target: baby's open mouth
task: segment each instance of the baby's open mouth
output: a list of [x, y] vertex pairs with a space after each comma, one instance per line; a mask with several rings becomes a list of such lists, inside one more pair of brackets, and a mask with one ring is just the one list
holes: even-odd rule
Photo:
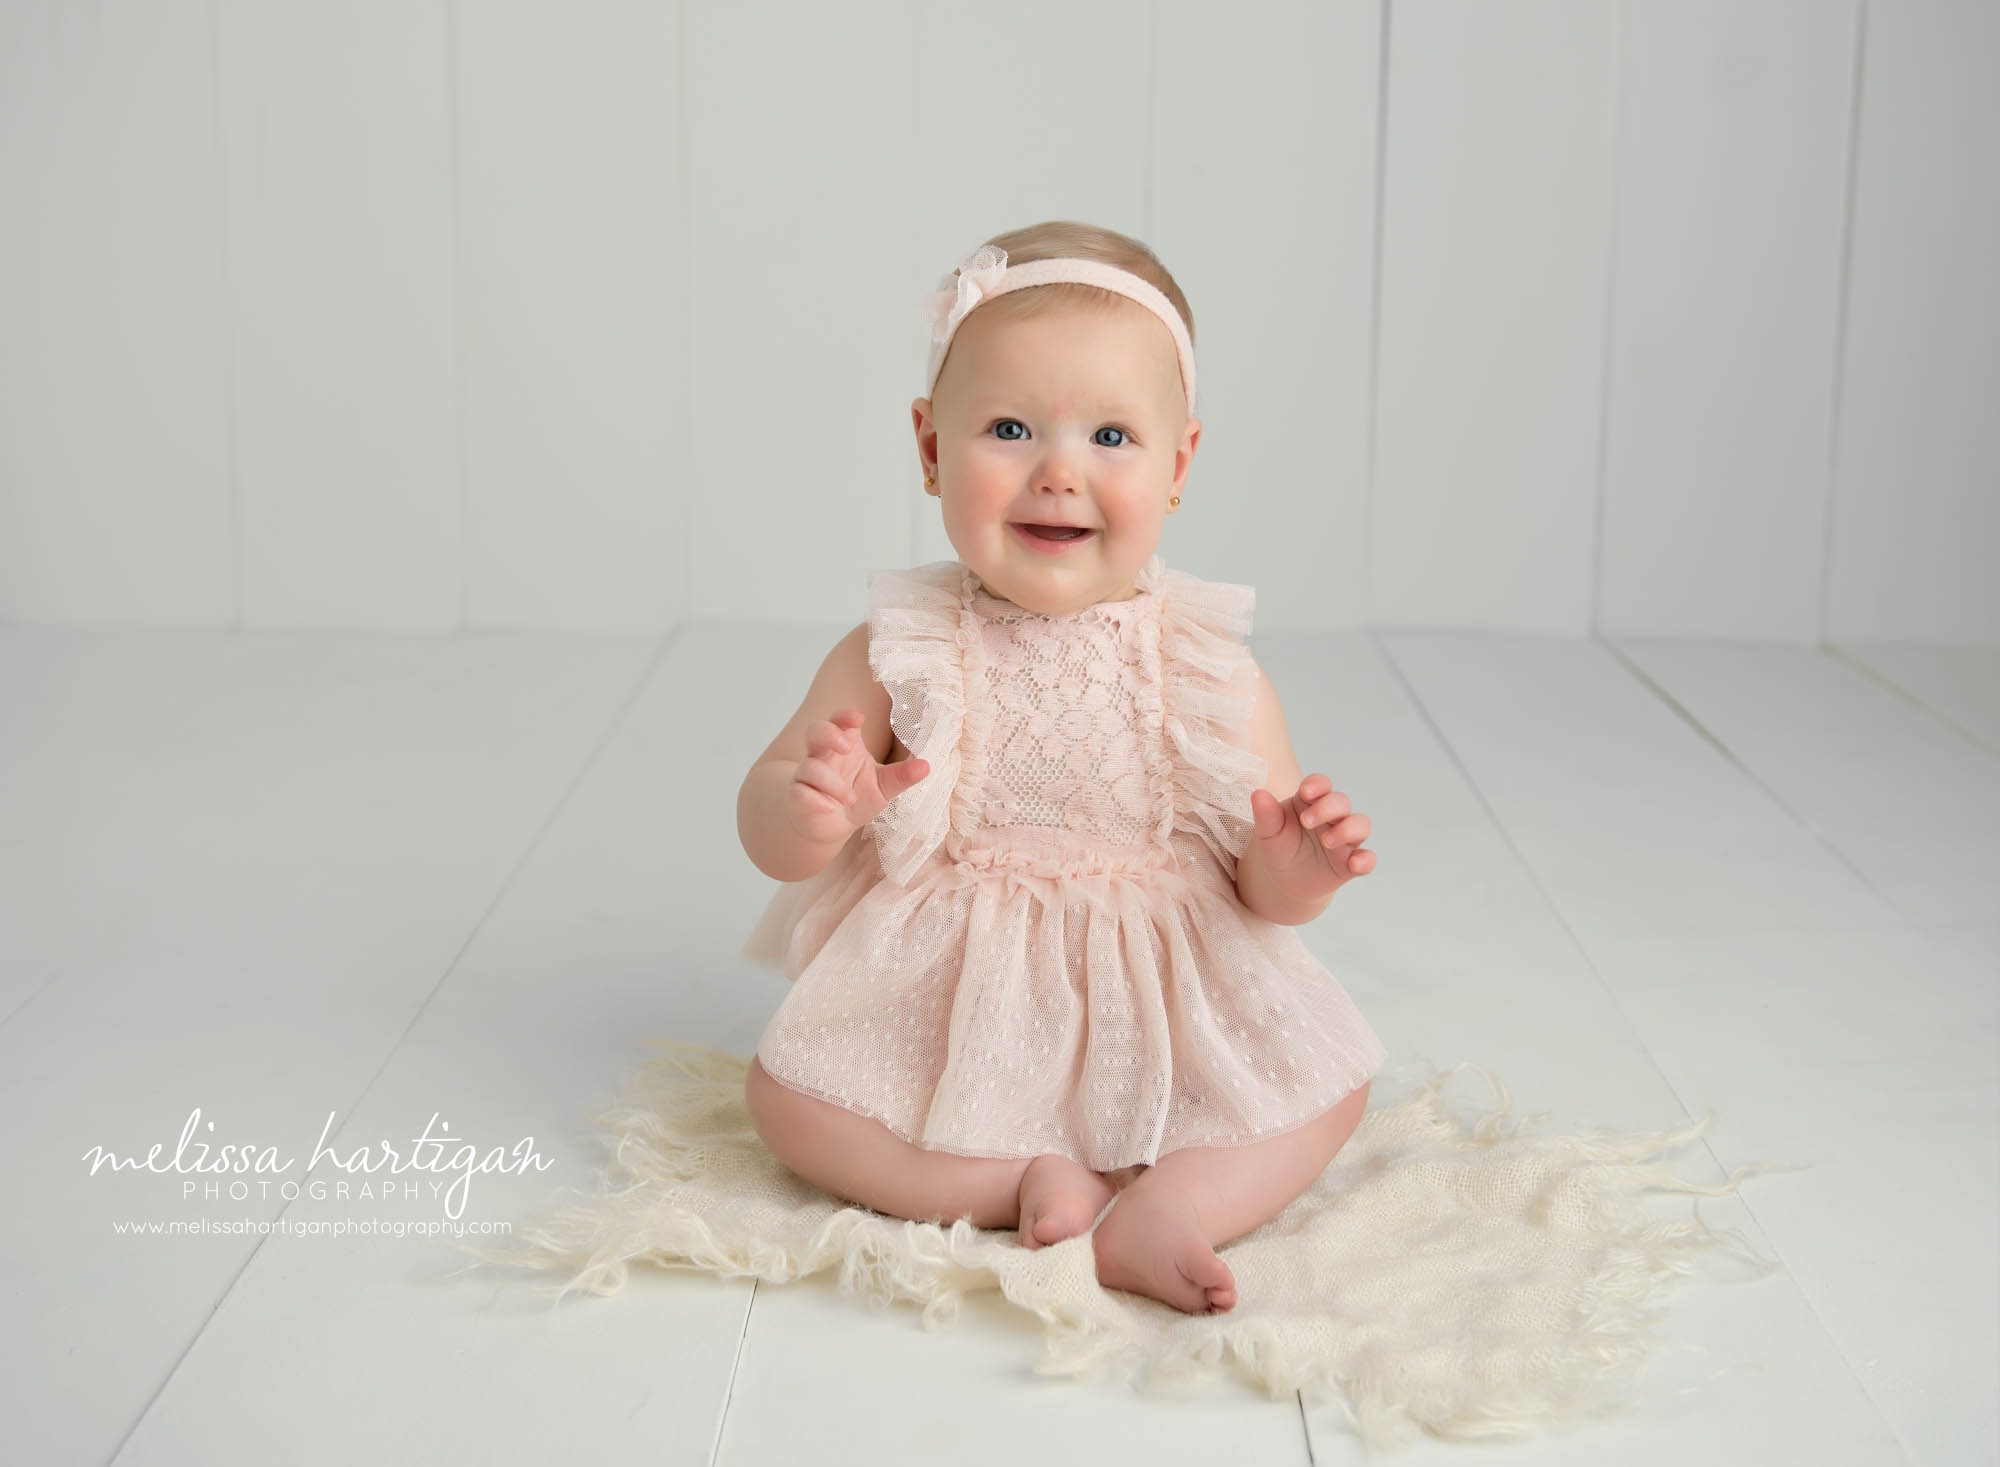
[[1019, 528], [1038, 538], [1050, 540], [1072, 540], [1084, 537], [1095, 532], [1089, 529], [1080, 527], [1069, 527], [1035, 524], [1022, 524]]

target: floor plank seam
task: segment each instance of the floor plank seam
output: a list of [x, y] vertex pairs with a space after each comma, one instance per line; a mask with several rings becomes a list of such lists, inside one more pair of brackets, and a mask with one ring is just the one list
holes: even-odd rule
[[760, 1280], [754, 1276], [750, 1280], [750, 1296], [746, 1304], [736, 1346], [729, 1373], [708, 1461], [708, 1467], [717, 1467], [733, 1403], [734, 1389], [740, 1374], [741, 1363], [753, 1314], [759, 1295], [758, 1287]]
[[1643, 687], [1716, 750], [1761, 793], [1788, 816], [1822, 848], [1883, 902], [1887, 909], [1900, 915], [1903, 909], [1885, 892], [1803, 813], [1793, 807], [1766, 781], [1747, 765], [1719, 735], [1709, 729], [1689, 710], [1614, 641], [1607, 638], [1593, 638]]
[[1818, 650], [1831, 660], [1837, 661], [1858, 674], [1865, 677], [1920, 712], [1932, 718], [1962, 739], [1980, 753], [1993, 757], [2000, 757], [2000, 750], [1989, 744], [1974, 731], [1960, 724], [1945, 711], [1926, 701], [1922, 695], [1894, 680], [1890, 674], [1864, 660], [1861, 652], [1828, 642], [1821, 644]]
[[[1529, 860], [1516, 844], [1486, 795], [1388, 647], [1378, 643], [1378, 651], [1415, 709], [1500, 838], [1567, 937], [1622, 1022], [1631, 1041], [1647, 1059], [1687, 1121], [1694, 1119], [1684, 1100], [1657, 1061], [1627, 1012], [1551, 893], [1546, 888]], [[1725, 1177], [1729, 1171], [1703, 1136], [1700, 1145]]]
[[[625, 696], [524, 847], [519, 857], [497, 886], [495, 893], [402, 1031], [385, 1052], [381, 1062], [345, 1110], [346, 1118], [325, 1143], [329, 1146], [336, 1142], [404, 1044], [420, 1019], [527, 866], [533, 854], [622, 725], [678, 637], [682, 628], [676, 625], [650, 655]], [[198, 1329], [193, 1332], [148, 1399], [122, 1435], [107, 1461], [113, 1465], [157, 1404], [197, 1344], [274, 1232], [275, 1226], [262, 1232], [211, 1306]], [[273, 1224], [282, 1219], [293, 1203], [288, 1199], [273, 1217]]]
[[61, 974], [52, 972], [32, 991], [24, 997], [0, 1019], [0, 1028], [3, 1028], [29, 1009], [41, 997], [55, 988], [60, 980]]
[[[1455, 748], [1451, 744], [1389, 648], [1370, 630], [1369, 634], [1383, 660], [1494, 827], [1601, 988], [1638, 1048], [1688, 1121], [1693, 1119], [1686, 1102], [1634, 1025], [1633, 1020], [1560, 907], [1514, 841]], [[1834, 1353], [1849, 1370], [1850, 1377], [1876, 1411], [1878, 1421], [1908, 1461], [1914, 1460], [1893, 1418], [1830, 1327], [1811, 1295], [1804, 1289], [1747, 1196], [1740, 1189], [1733, 1195], [1751, 1220]], [[1725, 1179], [1731, 1170], [1716, 1153], [1707, 1134], [1699, 1138], [1701, 1146]]]

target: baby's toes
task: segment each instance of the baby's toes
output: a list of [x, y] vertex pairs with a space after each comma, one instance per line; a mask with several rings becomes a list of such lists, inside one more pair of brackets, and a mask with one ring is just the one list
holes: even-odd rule
[[1104, 1286], [1148, 1295], [1189, 1314], [1203, 1314], [1232, 1307], [1235, 1302], [1233, 1274], [1208, 1243], [1194, 1215], [1183, 1199], [1147, 1190], [1142, 1184], [1122, 1193], [1093, 1236], [1099, 1282]]
[[1231, 1310], [1237, 1301], [1233, 1275], [1227, 1264], [1204, 1240], [1196, 1237], [1194, 1245], [1184, 1248], [1175, 1259], [1175, 1264], [1181, 1275], [1205, 1293], [1207, 1308], [1217, 1311]]

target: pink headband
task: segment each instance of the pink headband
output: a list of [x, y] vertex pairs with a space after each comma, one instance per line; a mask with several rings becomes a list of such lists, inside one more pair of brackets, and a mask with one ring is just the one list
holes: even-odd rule
[[924, 298], [924, 312], [932, 324], [932, 341], [928, 360], [926, 394], [931, 395], [955, 331], [971, 311], [990, 298], [1019, 289], [1062, 281], [1085, 283], [1121, 294], [1151, 310], [1170, 330], [1176, 347], [1189, 413], [1195, 410], [1195, 371], [1192, 347], [1184, 321], [1163, 291], [1133, 273], [1097, 260], [1069, 257], [1031, 261], [1008, 267], [1004, 249], [984, 244], [941, 281], [939, 291]]

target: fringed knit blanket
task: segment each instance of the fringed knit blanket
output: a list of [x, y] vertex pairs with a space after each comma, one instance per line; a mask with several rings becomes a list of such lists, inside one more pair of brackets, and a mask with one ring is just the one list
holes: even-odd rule
[[[1277, 1397], [1300, 1389], [1311, 1403], [1331, 1401], [1370, 1448], [1395, 1447], [1421, 1430], [1446, 1439], [1521, 1438], [1558, 1423], [1620, 1410], [1664, 1312], [1647, 1299], [1702, 1249], [1723, 1245], [1768, 1272], [1775, 1269], [1736, 1234], [1693, 1223], [1656, 1221], [1637, 1202], [1647, 1189], [1717, 1196], [1732, 1193], [1745, 1175], [1786, 1168], [1753, 1162], [1716, 1187], [1686, 1183], [1653, 1162], [1701, 1136], [1709, 1119], [1655, 1133], [1530, 1137], [1497, 1079], [1471, 1064], [1432, 1074], [1402, 1100], [1379, 1075], [1364, 1120], [1319, 1179], [1274, 1220], [1219, 1249], [1236, 1278], [1237, 1307], [1201, 1317], [1097, 1283], [1090, 1234], [1027, 1250], [1013, 1231], [906, 1221], [847, 1204], [787, 1172], [756, 1136], [743, 1101], [746, 1058], [676, 1041], [663, 1041], [601, 1117], [613, 1156], [594, 1199], [558, 1208], [514, 1232], [526, 1248], [458, 1247], [484, 1262], [525, 1265], [568, 1275], [545, 1293], [613, 1293], [635, 1261], [781, 1283], [837, 1267], [840, 1287], [882, 1305], [899, 1298], [921, 1304], [926, 1329], [952, 1322], [965, 1292], [992, 1288], [1045, 1322], [1047, 1351], [1036, 1373], [1124, 1382], [1147, 1391], [1231, 1370]], [[1498, 1092], [1499, 1107], [1467, 1127], [1445, 1109], [1445, 1083], [1472, 1068]]]

